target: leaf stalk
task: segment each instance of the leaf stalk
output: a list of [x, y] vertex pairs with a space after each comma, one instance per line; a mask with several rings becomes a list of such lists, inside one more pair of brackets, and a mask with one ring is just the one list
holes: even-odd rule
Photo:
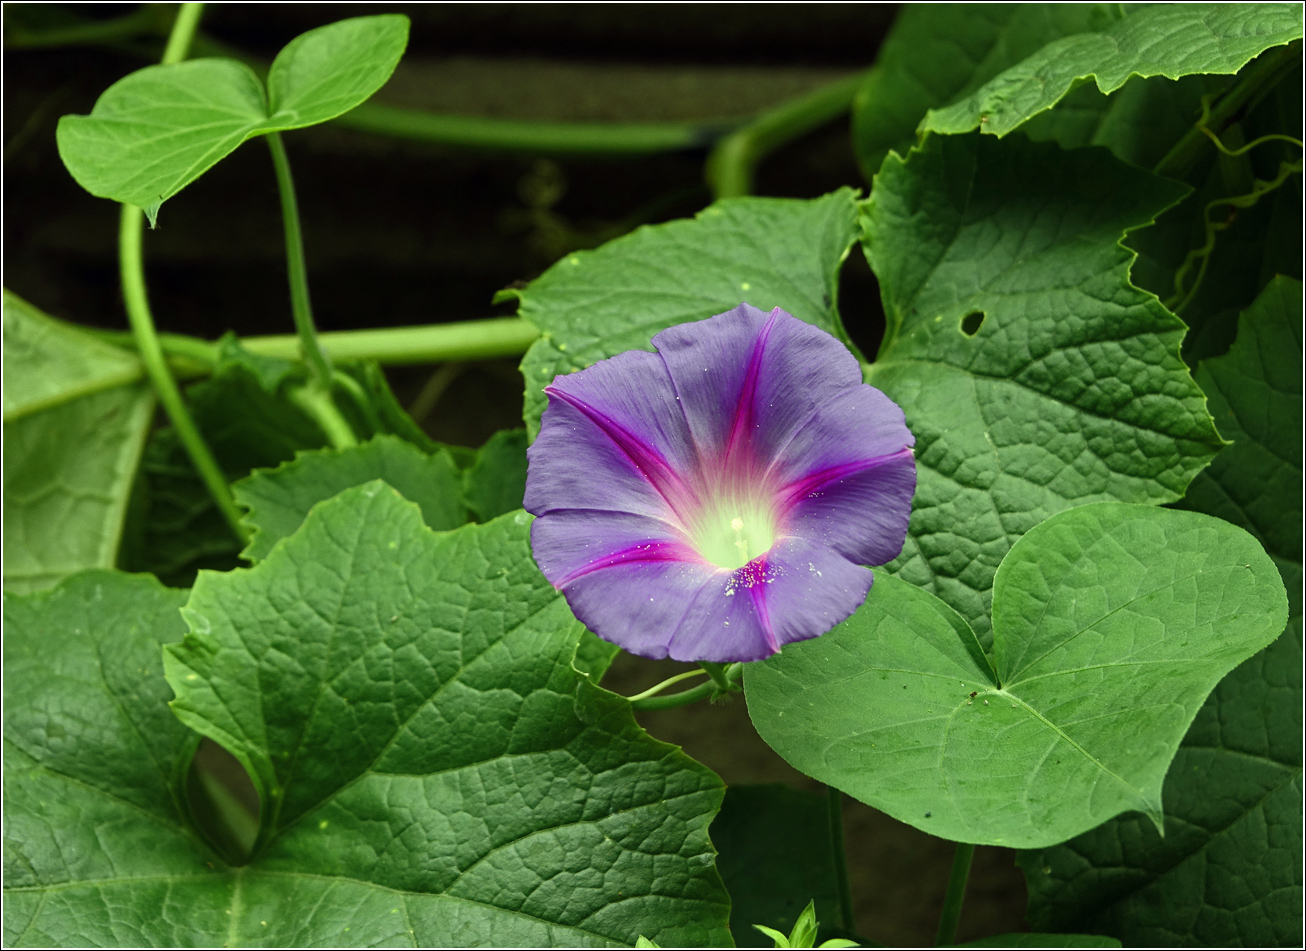
[[957, 843], [938, 929], [935, 945], [940, 947], [954, 944], [975, 847], [972, 843]]
[[329, 360], [319, 341], [313, 319], [307, 279], [307, 271], [297, 199], [288, 159], [280, 134], [271, 131], [265, 137], [271, 151], [281, 203], [284, 226], [287, 263], [293, 319], [299, 339], [302, 356], [315, 382], [328, 392], [333, 376]]
[[827, 786], [827, 800], [831, 841], [831, 847], [840, 906], [841, 926], [846, 935], [856, 934], [855, 919], [850, 884], [848, 874], [842, 812], [843, 798], [842, 792], [833, 786]]
[[242, 544], [247, 541], [246, 532], [241, 522], [241, 514], [234, 501], [226, 478], [188, 410], [164, 357], [147, 299], [142, 256], [143, 212], [136, 206], [124, 204], [121, 211], [119, 244], [121, 281], [129, 321], [135, 345], [156, 393], [191, 460], [222, 515]]
[[[706, 699], [713, 698], [721, 693], [720, 688], [715, 680], [710, 680], [691, 689], [669, 695], [657, 695], [647, 696], [643, 694], [631, 699], [631, 707], [637, 711], [668, 709], [688, 705]], [[723, 675], [731, 690], [737, 684], [742, 674], [743, 663], [734, 663], [725, 668]], [[660, 690], [669, 684], [665, 683], [654, 689]], [[689, 673], [697, 674], [702, 671], [694, 671]]]

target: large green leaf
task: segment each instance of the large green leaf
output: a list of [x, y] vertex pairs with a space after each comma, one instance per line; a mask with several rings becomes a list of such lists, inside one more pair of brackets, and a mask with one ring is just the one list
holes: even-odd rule
[[295, 460], [272, 470], [257, 470], [234, 487], [236, 501], [250, 510], [244, 521], [252, 530], [251, 540], [242, 555], [250, 561], [261, 561], [277, 542], [297, 531], [312, 506], [345, 490], [380, 478], [420, 508], [425, 525], [440, 532], [458, 527], [467, 522], [467, 512], [461, 496], [462, 480], [446, 450], [430, 455], [396, 436], [382, 435], [349, 449], [326, 449], [298, 454]]
[[387, 81], [407, 46], [408, 18], [397, 14], [353, 18], [313, 30], [294, 39], [277, 55], [268, 77], [267, 94], [251, 68], [233, 60], [203, 59], [143, 68], [121, 79], [102, 94], [89, 116], [62, 116], [56, 132], [60, 156], [77, 182], [94, 195], [143, 207], [153, 223], [161, 205], [252, 136], [314, 125], [336, 117], [364, 102]]
[[[8, 944], [539, 946], [633, 944], [640, 932], [667, 946], [725, 943], [728, 905], [706, 833], [723, 791], [712, 773], [638, 729], [625, 702], [593, 685], [570, 666], [581, 628], [530, 560], [525, 514], [449, 533], [430, 533], [416, 508], [378, 481], [315, 507], [302, 528], [252, 569], [201, 575], [183, 612], [191, 631], [163, 655], [180, 720], [219, 740], [248, 766], [262, 797], [262, 840], [249, 864], [234, 870], [196, 842], [174, 807], [188, 742], [179, 724], [160, 730], [168, 688], [158, 677], [157, 642], [175, 639], [177, 596], [146, 580], [122, 575], [79, 577], [48, 597], [12, 603], [5, 648], [33, 668], [20, 670], [27, 694], [6, 693], [6, 799], [7, 859], [5, 918]], [[59, 695], [44, 692], [68, 669], [79, 673]], [[155, 600], [148, 612], [127, 598], [144, 590]], [[81, 613], [54, 610], [76, 592]]]
[[853, 143], [862, 171], [869, 182], [891, 148], [904, 155], [916, 140], [916, 129], [928, 110], [953, 103], [1053, 41], [1066, 36], [1107, 29], [1124, 14], [1119, 4], [982, 4], [946, 3], [905, 5], [854, 102], [852, 118]]
[[1062, 846], [1021, 856], [1031, 895], [1030, 919], [1038, 927], [1089, 927], [1117, 935], [1131, 945], [1301, 945], [1302, 900], [1302, 626], [1301, 622], [1302, 288], [1297, 280], [1275, 279], [1242, 319], [1237, 342], [1227, 356], [1204, 362], [1197, 372], [1222, 432], [1234, 440], [1192, 484], [1183, 506], [1221, 516], [1258, 536], [1280, 568], [1291, 602], [1289, 627], [1277, 641], [1227, 676], [1207, 701], [1181, 745], [1164, 787], [1165, 839], [1147, 825], [1128, 818], [1115, 820]]
[[557, 375], [572, 372], [629, 349], [651, 349], [650, 337], [672, 325], [713, 316], [745, 302], [767, 310], [776, 306], [837, 336], [844, 337], [836, 306], [838, 271], [856, 237], [854, 192], [843, 189], [812, 201], [764, 198], [729, 199], [714, 204], [692, 219], [645, 227], [592, 251], [582, 251], [565, 257], [523, 290], [510, 292], [520, 298], [520, 315], [532, 321], [542, 332], [520, 364], [526, 383], [524, 418], [532, 439], [547, 401], [542, 389]]
[[885, 338], [866, 379], [901, 405], [916, 441], [919, 482], [906, 546], [890, 570], [939, 596], [963, 615], [987, 644], [989, 587], [999, 563], [1017, 537], [1045, 518], [1071, 505], [1098, 500], [1163, 503], [1177, 499], [1220, 444], [1198, 387], [1178, 354], [1184, 325], [1128, 280], [1131, 256], [1119, 239], [1183, 195], [1185, 187], [1121, 163], [1103, 150], [1066, 151], [1019, 136], [1001, 140], [975, 134], [963, 137], [931, 136], [905, 159], [889, 156], [864, 207], [864, 248], [879, 281], [887, 319]]
[[1108, 147], [1118, 158], [1145, 168], [1153, 168], [1190, 129], [1200, 112], [1202, 95], [1218, 93], [1231, 82], [1230, 77], [1199, 74], [1173, 81], [1161, 76], [1146, 78], [1136, 76], [1111, 95], [1102, 94], [1093, 83], [1075, 87], [1054, 108], [1032, 117], [1019, 128], [1034, 141], [1055, 141], [1064, 148], [1078, 148], [1098, 145]]
[[3, 289], [3, 417], [5, 422], [106, 389], [134, 382], [143, 377], [143, 365], [134, 354], [102, 342], [50, 317], [9, 290]]
[[1234, 74], [1261, 52], [1303, 37], [1302, 10], [1300, 3], [1215, 4], [1179, 3], [1148, 6], [1100, 30], [1057, 39], [1021, 62], [1009, 68], [964, 99], [948, 107], [928, 112], [919, 131], [958, 134], [977, 129], [1003, 137], [1032, 117], [1056, 105], [1076, 84], [1093, 78], [1102, 93], [1113, 93], [1134, 76], [1175, 78], [1195, 74]]
[[143, 373], [139, 360], [44, 314], [5, 290], [3, 312], [4, 359], [3, 490], [4, 516], [3, 542], [4, 590], [23, 592], [51, 587], [63, 577], [86, 568], [115, 565], [131, 490], [155, 403], [149, 387], [137, 382]]
[[1277, 637], [1288, 611], [1283, 585], [1272, 561], [1247, 532], [1206, 515], [1119, 503], [1097, 503], [1059, 513], [1026, 534], [1011, 550], [996, 576], [991, 662], [962, 618], [932, 595], [878, 571], [870, 597], [853, 617], [820, 638], [787, 647], [784, 652], [746, 670], [749, 711], [761, 736], [795, 767], [925, 831], [954, 840], [1031, 848], [1059, 843], [1125, 811], [1141, 811], [1160, 824], [1162, 782], [1176, 748], [1208, 693], [1229, 670]]

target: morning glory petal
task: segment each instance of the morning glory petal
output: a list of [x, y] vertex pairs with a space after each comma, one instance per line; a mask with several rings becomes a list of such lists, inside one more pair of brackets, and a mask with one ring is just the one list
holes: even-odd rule
[[778, 308], [768, 313], [744, 303], [735, 309], [702, 322], [680, 325], [660, 332], [652, 340], [666, 364], [699, 451], [708, 456], [725, 452], [732, 441], [748, 443], [751, 454], [766, 464], [821, 403], [862, 382], [859, 365], [847, 348], [822, 330], [792, 317]]
[[798, 497], [791, 505], [788, 527], [793, 535], [819, 543], [857, 565], [880, 565], [892, 560], [900, 553], [907, 533], [911, 502], [916, 486], [915, 461], [910, 449], [903, 449], [893, 455], [880, 457], [868, 463], [827, 470], [796, 484], [791, 490]]
[[[610, 567], [580, 576], [562, 589], [575, 616], [591, 630], [634, 654], [652, 659], [663, 659], [670, 656], [670, 639], [685, 616], [688, 605], [706, 589], [718, 583], [717, 570], [700, 562], [642, 562]], [[723, 662], [734, 647], [733, 642], [720, 657]], [[706, 658], [677, 655], [676, 659], [697, 660]]]
[[850, 615], [864, 601], [873, 579], [872, 571], [855, 564], [820, 544], [793, 537], [780, 541], [765, 557], [731, 573], [718, 575], [705, 584], [674, 630], [670, 646], [670, 657], [680, 660], [712, 659], [721, 662], [754, 661], [770, 656], [787, 644], [819, 636]]
[[666, 521], [636, 514], [587, 510], [563, 510], [551, 513], [547, 518], [537, 518], [531, 529], [532, 547], [542, 573], [557, 588], [564, 590], [577, 579], [593, 572], [624, 564], [666, 562], [670, 561], [697, 562], [701, 560], [673, 526]]
[[[558, 377], [546, 391], [551, 396], [539, 436], [527, 452], [534, 477], [527, 481], [525, 507], [534, 514], [572, 508], [627, 512], [665, 518], [688, 492], [680, 474], [692, 468], [694, 450], [668, 373], [656, 354], [631, 350], [578, 373]], [[548, 459], [547, 464], [537, 465], [536, 459]]]

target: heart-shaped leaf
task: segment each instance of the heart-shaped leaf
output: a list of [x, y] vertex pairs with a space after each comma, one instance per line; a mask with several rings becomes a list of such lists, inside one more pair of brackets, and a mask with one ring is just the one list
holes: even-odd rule
[[1138, 810], [1161, 822], [1161, 785], [1176, 748], [1206, 696], [1225, 673], [1278, 636], [1288, 612], [1283, 586], [1273, 562], [1247, 532], [1205, 515], [1115, 503], [1099, 503], [1063, 511], [1026, 534], [1010, 551], [995, 579], [992, 664], [961, 617], [930, 594], [878, 572], [871, 596], [858, 612], [831, 632], [748, 668], [745, 681], [750, 713], [762, 737], [795, 767], [923, 830], [958, 841], [1025, 847], [1061, 842], [1125, 811]]
[[257, 76], [246, 65], [227, 59], [202, 59], [143, 68], [119, 80], [101, 95], [89, 116], [66, 115], [58, 123], [57, 140], [60, 156], [77, 182], [94, 195], [143, 207], [153, 226], [159, 206], [252, 136], [314, 125], [336, 117], [364, 102], [387, 81], [405, 50], [408, 33], [408, 18], [394, 13], [346, 20], [301, 34], [280, 51], [269, 74], [267, 95]]

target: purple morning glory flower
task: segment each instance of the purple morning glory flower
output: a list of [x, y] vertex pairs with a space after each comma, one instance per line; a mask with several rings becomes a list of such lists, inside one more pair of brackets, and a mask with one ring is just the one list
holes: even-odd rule
[[572, 375], [560, 376], [545, 390], [550, 400], [530, 451], [524, 507], [536, 516], [531, 535], [534, 555], [545, 576], [563, 592], [575, 615], [596, 634], [639, 656], [693, 661], [752, 661], [771, 655], [787, 643], [818, 636], [851, 614], [864, 601], [874, 578], [867, 567], [892, 560], [903, 546], [916, 479], [912, 437], [900, 408], [876, 388], [863, 384], [858, 362], [837, 339], [777, 308], [769, 314], [744, 303], [727, 313], [664, 330], [651, 339], [658, 352], [628, 351]]

